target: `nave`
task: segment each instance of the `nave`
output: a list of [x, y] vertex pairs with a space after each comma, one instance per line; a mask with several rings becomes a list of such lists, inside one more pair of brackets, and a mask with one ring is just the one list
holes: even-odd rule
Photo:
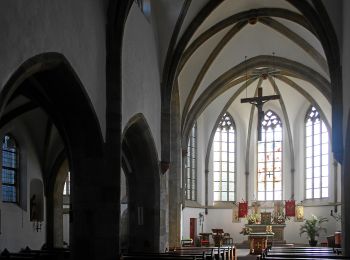
[[[23, 258], [117, 259], [126, 254], [164, 254], [172, 248], [190, 247], [196, 256], [211, 247], [220, 256], [220, 240], [226, 246], [253, 257], [250, 241], [259, 232], [268, 243], [272, 231], [276, 246], [309, 247], [309, 240], [317, 240], [317, 247], [333, 248], [336, 240], [344, 255], [348, 255], [350, 243], [349, 200], [346, 191], [350, 188], [349, 165], [349, 77], [350, 3], [344, 0], [114, 0], [40, 1], [1, 0], [0, 5], [0, 135], [3, 141], [0, 192], [0, 252], [16, 254], [24, 253]], [[302, 228], [315, 218], [324, 220], [315, 237]], [[260, 242], [253, 244], [262, 250]]]

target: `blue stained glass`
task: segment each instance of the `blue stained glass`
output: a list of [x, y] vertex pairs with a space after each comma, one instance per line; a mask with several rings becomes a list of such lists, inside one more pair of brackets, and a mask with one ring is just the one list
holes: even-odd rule
[[16, 181], [17, 175], [17, 156], [18, 158], [16, 142], [13, 138], [8, 135], [5, 135], [3, 140], [2, 151], [2, 198], [4, 202], [17, 202], [17, 179]]

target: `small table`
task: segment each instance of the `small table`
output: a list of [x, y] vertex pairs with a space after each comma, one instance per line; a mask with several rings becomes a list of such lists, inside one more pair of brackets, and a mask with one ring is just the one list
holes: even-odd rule
[[262, 254], [263, 250], [267, 248], [267, 241], [269, 237], [273, 239], [274, 233], [258, 232], [260, 233], [251, 233], [248, 235], [250, 251], [250, 254]]

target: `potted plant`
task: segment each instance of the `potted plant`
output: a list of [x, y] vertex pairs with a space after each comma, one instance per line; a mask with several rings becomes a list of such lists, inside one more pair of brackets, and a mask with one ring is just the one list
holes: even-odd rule
[[321, 226], [321, 224], [328, 221], [329, 220], [325, 217], [323, 217], [319, 218], [314, 215], [312, 215], [311, 218], [307, 219], [306, 219], [304, 224], [300, 226], [300, 236], [304, 233], [306, 233], [309, 238], [309, 242], [310, 246], [315, 246], [317, 245], [317, 241], [316, 239], [322, 231], [326, 232], [326, 230], [325, 228]]

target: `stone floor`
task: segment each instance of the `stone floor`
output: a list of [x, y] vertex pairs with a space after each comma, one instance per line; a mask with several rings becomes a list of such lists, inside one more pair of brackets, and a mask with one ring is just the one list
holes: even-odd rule
[[240, 260], [255, 260], [257, 259], [257, 255], [250, 255], [249, 253], [249, 249], [236, 249], [237, 259]]

